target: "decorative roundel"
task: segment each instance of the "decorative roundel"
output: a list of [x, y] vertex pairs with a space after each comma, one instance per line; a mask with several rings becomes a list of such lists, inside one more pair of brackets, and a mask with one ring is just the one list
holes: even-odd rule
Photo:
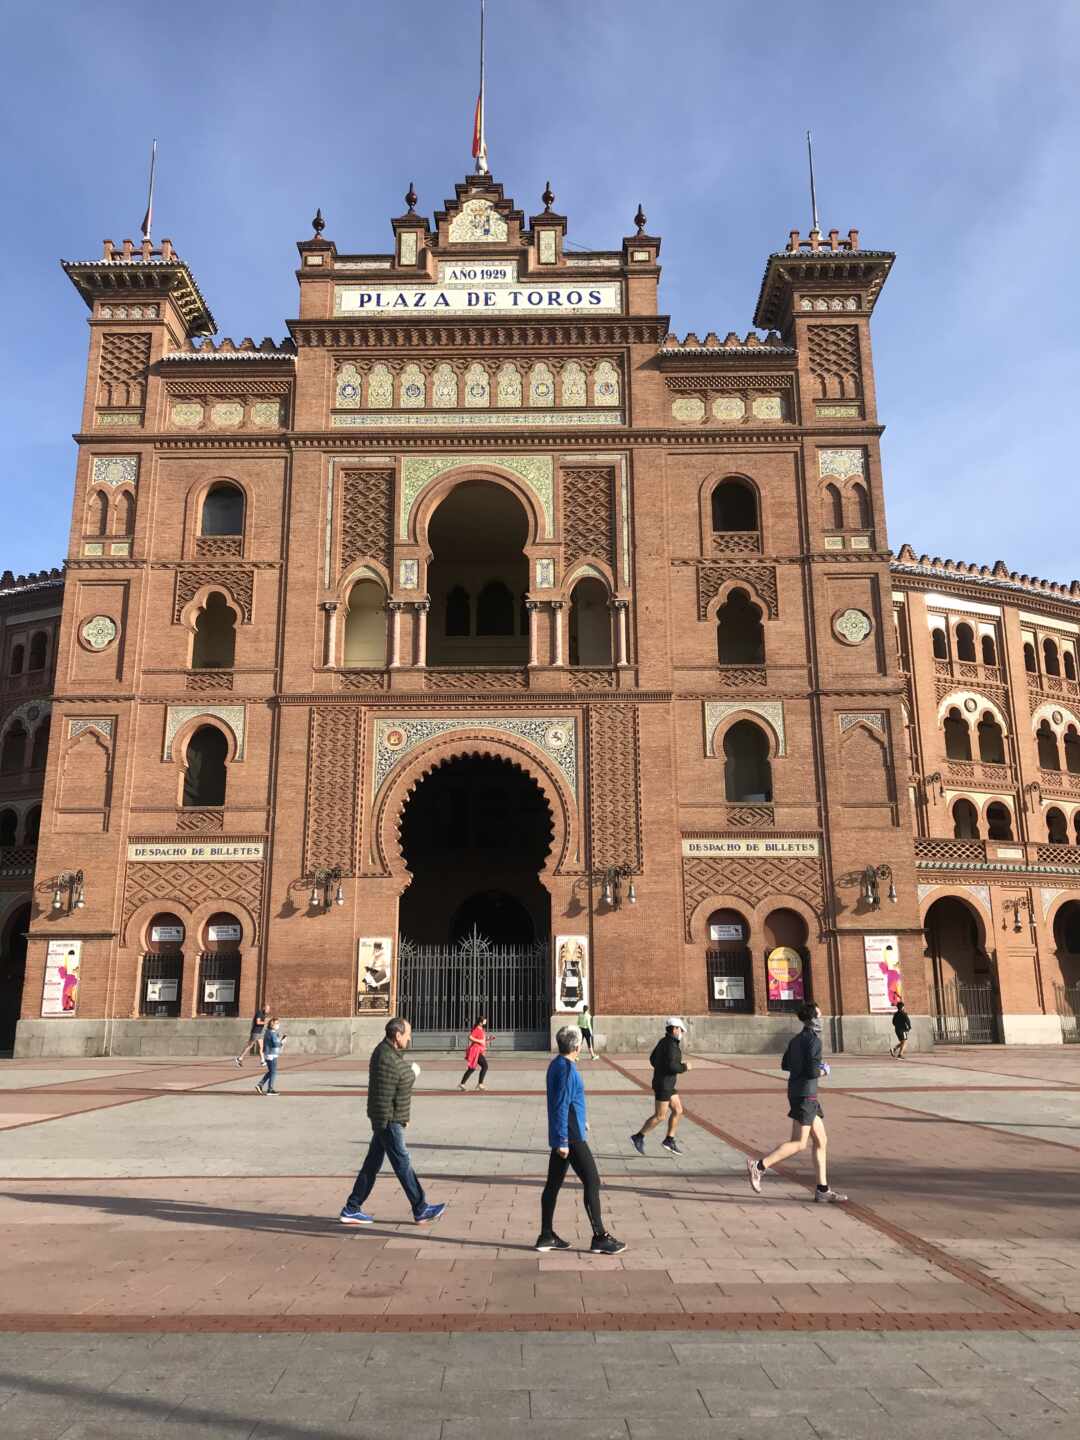
[[1054, 710], [1051, 716], [1052, 720], [1055, 725], [1059, 725], [1063, 722], [1064, 718], [1063, 712], [1060, 710]]
[[566, 747], [570, 740], [570, 733], [568, 727], [561, 725], [551, 725], [545, 733], [544, 740], [545, 748], [551, 751], [559, 751]]
[[83, 643], [91, 650], [100, 651], [108, 647], [115, 639], [118, 633], [118, 628], [114, 620], [104, 615], [96, 615], [85, 621], [80, 630], [80, 635]]
[[552, 393], [552, 386], [546, 382], [538, 382], [534, 388], [537, 395], [546, 397]]
[[406, 743], [406, 735], [403, 729], [395, 727], [385, 733], [384, 738], [384, 743], [388, 749], [395, 751], [400, 749]]
[[602, 381], [597, 384], [597, 393], [604, 395], [610, 395], [615, 393], [615, 386], [613, 382], [609, 381]]
[[969, 713], [974, 713], [978, 707], [977, 702], [973, 697], [968, 697], [964, 702], [964, 709]]
[[419, 384], [412, 382], [405, 387], [405, 393], [408, 398], [414, 399], [422, 396], [422, 388]]
[[360, 387], [356, 384], [352, 382], [343, 382], [339, 387], [339, 395], [341, 399], [352, 400], [359, 398], [360, 394]]
[[478, 382], [470, 385], [468, 393], [472, 398], [481, 398], [487, 393], [486, 388], [483, 384]]
[[872, 623], [867, 613], [855, 608], [848, 608], [838, 613], [833, 620], [834, 633], [846, 644], [855, 645], [862, 643], [872, 631]]

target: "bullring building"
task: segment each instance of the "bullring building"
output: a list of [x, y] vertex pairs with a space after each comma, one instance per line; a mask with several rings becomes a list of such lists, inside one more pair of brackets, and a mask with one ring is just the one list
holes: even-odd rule
[[207, 300], [170, 243], [105, 245], [102, 258], [63, 264], [89, 312], [89, 351], [60, 627], [47, 641], [52, 701], [10, 689], [11, 647], [32, 641], [27, 616], [59, 586], [16, 587], [4, 619], [3, 786], [36, 756], [40, 807], [30, 851], [15, 819], [22, 878], [0, 868], [5, 950], [18, 1019], [16, 1054], [227, 1053], [259, 999], [282, 1015], [299, 1049], [364, 1048], [394, 1011], [409, 1015], [423, 1044], [445, 1043], [483, 1010], [503, 1043], [540, 1045], [587, 1001], [609, 1049], [650, 1045], [667, 1012], [686, 1012], [697, 1049], [777, 1049], [804, 998], [821, 1004], [837, 1047], [883, 1050], [898, 994], [915, 1018], [916, 1039], [1062, 1039], [1080, 975], [1080, 594], [1013, 574], [888, 549], [870, 325], [894, 256], [861, 248], [857, 231], [798, 234], [767, 258], [750, 334], [672, 336], [658, 299], [660, 242], [641, 213], [612, 250], [573, 248], [549, 188], [527, 217], [488, 175], [474, 175], [429, 219], [411, 189], [387, 253], [357, 254], [327, 237], [321, 216], [298, 249], [298, 304], [284, 341], [219, 341]]

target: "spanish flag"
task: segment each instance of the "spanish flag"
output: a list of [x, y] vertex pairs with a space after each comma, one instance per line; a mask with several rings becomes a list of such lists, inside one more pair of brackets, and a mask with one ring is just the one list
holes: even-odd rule
[[487, 157], [486, 142], [484, 134], [484, 99], [482, 90], [477, 98], [474, 120], [474, 130], [472, 144], [472, 156], [477, 162], [477, 173], [487, 173]]

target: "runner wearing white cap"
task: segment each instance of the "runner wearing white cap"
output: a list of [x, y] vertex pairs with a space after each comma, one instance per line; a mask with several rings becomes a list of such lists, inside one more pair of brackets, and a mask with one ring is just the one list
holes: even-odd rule
[[674, 1137], [683, 1111], [682, 1101], [677, 1092], [678, 1076], [691, 1068], [690, 1063], [682, 1059], [681, 1042], [687, 1030], [686, 1022], [680, 1017], [674, 1016], [667, 1019], [665, 1035], [654, 1048], [650, 1056], [653, 1073], [654, 1112], [630, 1139], [639, 1154], [644, 1154], [644, 1136], [662, 1122], [667, 1119], [667, 1134], [661, 1145], [668, 1152], [675, 1155], [683, 1153]]

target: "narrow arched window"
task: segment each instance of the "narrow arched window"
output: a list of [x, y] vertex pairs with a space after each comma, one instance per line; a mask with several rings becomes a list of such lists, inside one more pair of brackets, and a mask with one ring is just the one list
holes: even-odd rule
[[996, 643], [994, 637], [984, 633], [981, 638], [981, 648], [982, 662], [985, 666], [996, 667], [997, 663], [996, 648]]
[[1064, 813], [1056, 807], [1051, 807], [1046, 813], [1046, 820], [1048, 839], [1050, 844], [1066, 845], [1070, 842], [1067, 822]]
[[746, 590], [736, 589], [731, 592], [726, 601], [717, 611], [717, 633], [718, 657], [720, 665], [763, 665], [765, 661], [764, 632], [761, 609], [754, 604]]
[[1075, 658], [1071, 649], [1064, 648], [1062, 654], [1065, 678], [1071, 681], [1075, 681], [1077, 677], [1077, 671]]
[[15, 675], [20, 675], [23, 673], [25, 660], [25, 649], [23, 644], [19, 643], [12, 647], [10, 663], [10, 674]]
[[185, 757], [186, 767], [183, 790], [183, 807], [219, 807], [225, 804], [228, 746], [224, 734], [214, 726], [204, 725], [196, 730], [188, 743]]
[[46, 666], [48, 653], [48, 638], [45, 632], [39, 632], [33, 635], [30, 644], [28, 670], [33, 671], [45, 670]]
[[1050, 676], [1060, 676], [1059, 654], [1057, 644], [1052, 639], [1046, 638], [1043, 642], [1044, 668], [1046, 674]]
[[446, 595], [444, 635], [458, 637], [471, 635], [471, 603], [469, 594], [461, 584], [454, 586]]
[[842, 499], [840, 490], [834, 483], [828, 483], [824, 489], [824, 523], [826, 528], [837, 529], [844, 529], [844, 520]]
[[0, 749], [0, 773], [7, 775], [19, 774], [25, 767], [28, 733], [20, 721], [16, 721], [7, 731]]
[[984, 713], [978, 725], [978, 740], [980, 760], [986, 763], [1001, 764], [1006, 763], [1003, 730], [991, 713]]
[[575, 585], [571, 594], [569, 622], [570, 665], [606, 667], [613, 663], [611, 614], [607, 587], [597, 578], [584, 578]]
[[749, 485], [739, 479], [728, 479], [717, 485], [711, 496], [712, 528], [714, 533], [737, 533], [756, 532], [759, 528], [757, 501], [755, 493]]
[[1041, 723], [1036, 733], [1036, 738], [1039, 764], [1042, 769], [1057, 771], [1061, 769], [1058, 740], [1048, 721], [1044, 719]]
[[109, 499], [107, 493], [101, 490], [95, 490], [91, 495], [88, 504], [86, 534], [97, 536], [105, 536], [108, 530], [109, 508]]
[[41, 818], [41, 806], [34, 806], [28, 811], [24, 821], [23, 834], [23, 843], [29, 845], [36, 845], [39, 839]]
[[1064, 750], [1066, 771], [1073, 774], [1080, 774], [1080, 737], [1075, 726], [1070, 725], [1064, 734]]
[[995, 801], [987, 807], [986, 815], [989, 839], [999, 841], [1010, 841], [1014, 839], [1011, 814], [1008, 807], [1004, 803]]
[[976, 656], [974, 637], [974, 633], [971, 626], [966, 623], [962, 623], [956, 627], [955, 635], [956, 641], [956, 653], [959, 661], [969, 663], [975, 662]]
[[348, 598], [344, 637], [344, 664], [351, 667], [362, 666], [382, 669], [386, 663], [386, 593], [382, 585], [374, 579], [361, 579], [352, 586]]
[[18, 817], [15, 811], [10, 809], [0, 810], [0, 847], [9, 848], [15, 845], [18, 821]]
[[200, 528], [201, 536], [236, 536], [243, 534], [244, 520], [244, 494], [238, 487], [228, 482], [219, 482], [209, 489], [203, 503]]
[[870, 504], [867, 490], [861, 483], [857, 482], [851, 488], [851, 493], [853, 505], [853, 519], [856, 526], [861, 529], [869, 529], [871, 524]]
[[37, 728], [34, 733], [31, 758], [31, 768], [35, 770], [43, 770], [46, 764], [50, 734], [50, 721], [47, 717]]
[[727, 801], [738, 803], [759, 802], [770, 803], [772, 799], [772, 783], [768, 740], [760, 727], [749, 721], [738, 721], [725, 735], [723, 745], [725, 760], [725, 793]]
[[118, 533], [123, 536], [133, 536], [135, 525], [135, 495], [129, 491], [123, 491], [117, 502]]
[[954, 707], [948, 712], [943, 725], [947, 758], [956, 761], [970, 761], [972, 757], [970, 730], [958, 709]]
[[935, 659], [942, 660], [948, 660], [948, 648], [946, 635], [944, 630], [940, 628], [934, 628], [931, 633], [932, 637], [932, 652]]
[[952, 811], [954, 830], [954, 838], [961, 839], [979, 839], [978, 814], [976, 808], [971, 801], [964, 799], [958, 799], [953, 806]]
[[1025, 642], [1023, 649], [1025, 670], [1029, 673], [1037, 673], [1038, 668], [1035, 648], [1033, 643], [1029, 642]]
[[477, 605], [477, 636], [513, 636], [515, 632], [515, 604], [513, 596], [507, 585], [498, 579], [486, 583], [479, 594]]
[[230, 669], [235, 661], [236, 615], [221, 592], [211, 592], [207, 597], [205, 605], [196, 615], [192, 659], [192, 669]]

